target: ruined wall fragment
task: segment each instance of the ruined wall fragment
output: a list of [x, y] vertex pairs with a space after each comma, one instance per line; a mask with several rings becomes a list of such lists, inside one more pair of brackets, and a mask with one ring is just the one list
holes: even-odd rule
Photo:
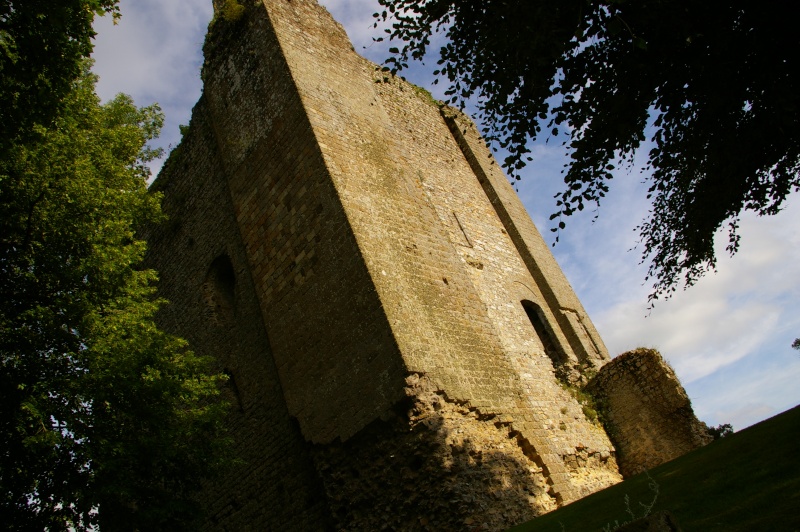
[[622, 475], [628, 477], [671, 460], [712, 441], [705, 424], [699, 421], [694, 414], [689, 398], [672, 369], [656, 350], [640, 348], [620, 355], [604, 366], [587, 387], [601, 408], [607, 430], [617, 450], [617, 459]]

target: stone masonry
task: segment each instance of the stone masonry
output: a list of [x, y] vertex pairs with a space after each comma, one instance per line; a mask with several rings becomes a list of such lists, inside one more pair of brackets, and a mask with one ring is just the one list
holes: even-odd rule
[[617, 450], [617, 459], [621, 473], [627, 478], [680, 456], [711, 441], [707, 426], [695, 417], [689, 398], [672, 369], [656, 350], [640, 348], [620, 355], [604, 366], [588, 385], [587, 389], [599, 404], [605, 418], [605, 425]]
[[434, 101], [427, 92], [383, 72], [355, 53], [342, 27], [313, 0], [248, 1], [243, 16], [213, 21], [205, 44], [204, 93], [194, 109], [189, 130], [151, 188], [163, 194], [168, 223], [148, 230], [149, 263], [161, 273], [161, 294], [172, 302], [158, 317], [166, 328], [188, 339], [194, 350], [214, 357], [230, 378], [225, 392], [233, 407], [228, 419], [243, 465], [204, 491], [209, 529], [228, 530], [499, 530], [621, 481], [611, 440], [560, 381], [580, 382], [610, 361], [605, 346], [530, 218], [469, 118]]

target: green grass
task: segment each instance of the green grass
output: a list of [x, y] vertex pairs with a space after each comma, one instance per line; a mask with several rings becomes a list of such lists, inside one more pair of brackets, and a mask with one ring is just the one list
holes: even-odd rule
[[[800, 531], [800, 406], [650, 470], [649, 475], [659, 484], [659, 494], [652, 511], [670, 510], [684, 531]], [[616, 521], [622, 523], [630, 518], [625, 509], [625, 495], [630, 496], [630, 508], [640, 516], [641, 510], [639, 503], [649, 503], [653, 498], [646, 475], [642, 474], [550, 513], [513, 528], [508, 532], [571, 532], [600, 530]]]

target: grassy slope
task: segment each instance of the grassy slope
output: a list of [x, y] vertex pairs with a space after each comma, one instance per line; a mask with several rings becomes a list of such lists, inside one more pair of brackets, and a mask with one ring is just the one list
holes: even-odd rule
[[[650, 475], [659, 484], [659, 494], [652, 511], [670, 510], [685, 531], [735, 531], [800, 530], [800, 406], [790, 410], [651, 470]], [[627, 520], [624, 497], [630, 495], [630, 508], [641, 516], [640, 502], [649, 503], [653, 498], [646, 475], [639, 475], [546, 515], [513, 528], [513, 532], [543, 531], [566, 532], [601, 530], [607, 525]]]

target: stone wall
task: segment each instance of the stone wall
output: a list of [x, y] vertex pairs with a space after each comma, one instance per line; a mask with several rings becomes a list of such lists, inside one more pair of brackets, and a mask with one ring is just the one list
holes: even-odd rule
[[314, 468], [311, 449], [288, 411], [269, 340], [262, 320], [245, 249], [241, 240], [205, 100], [200, 99], [193, 113], [190, 131], [179, 148], [174, 151], [151, 190], [164, 195], [163, 210], [169, 218], [167, 222], [146, 232], [149, 247], [146, 261], [160, 273], [159, 293], [171, 302], [158, 315], [158, 322], [171, 332], [183, 336], [198, 354], [213, 357], [230, 379], [223, 393], [232, 406], [226, 421], [235, 441], [234, 453], [242, 462], [205, 489], [202, 502], [208, 513], [208, 529], [320, 530], [330, 522], [323, 486]]
[[324, 482], [329, 503], [336, 522], [345, 530], [380, 530], [387, 526], [396, 530], [502, 530], [556, 508], [558, 504], [541, 460], [510, 426], [509, 420], [498, 416], [487, 416], [466, 404], [454, 401], [437, 389], [425, 375], [411, 374], [407, 379], [406, 393], [409, 399], [397, 405], [395, 415], [375, 422], [347, 441], [315, 448], [315, 462]]
[[656, 350], [640, 348], [620, 355], [604, 366], [588, 385], [587, 390], [594, 396], [602, 411], [606, 428], [617, 450], [617, 460], [621, 472], [626, 478], [671, 460], [712, 441], [705, 424], [695, 417], [689, 398], [672, 369]]
[[349, 218], [328, 171], [321, 146], [308, 119], [314, 112], [304, 103], [264, 6], [248, 6], [249, 14], [233, 24], [220, 20], [212, 27], [206, 43], [204, 73], [204, 103], [209, 117], [234, 214], [244, 246], [261, 312], [252, 318], [264, 320], [289, 411], [296, 418], [305, 437], [313, 443], [327, 443], [337, 438], [346, 439], [387, 410], [403, 396], [404, 370], [402, 360]]
[[[543, 321], [561, 356], [562, 374], [566, 376], [589, 369], [597, 369], [609, 360], [609, 355], [602, 340], [520, 200], [497, 163], [474, 123], [464, 114], [453, 108], [442, 107], [441, 113], [472, 171], [513, 244], [535, 287], [535, 301], [545, 304], [539, 309], [547, 316]], [[515, 280], [521, 284], [526, 284], [521, 280]]]
[[[265, 2], [266, 11], [304, 107], [327, 169], [407, 371], [426, 375], [443, 394], [483, 412], [514, 417], [514, 427], [536, 448], [550, 474], [558, 501], [568, 501], [608, 484], [607, 469], [596, 470], [597, 477], [572, 474], [568, 464], [585, 449], [608, 454], [612, 448], [603, 432], [584, 418], [580, 407], [554, 378], [554, 366], [522, 303], [531, 303], [558, 346], [576, 362], [598, 367], [609, 358], [601, 342], [588, 340], [577, 355], [568, 338], [579, 338], [566, 315], [577, 315], [576, 322], [589, 322], [564, 276], [534, 276], [459, 144], [452, 134], [438, 104], [419, 88], [377, 71], [376, 66], [355, 54], [340, 26], [312, 0]], [[529, 220], [514, 231], [539, 244], [536, 253], [542, 255], [541, 273], [558, 267], [516, 198], [516, 215]], [[507, 196], [515, 196], [507, 180], [495, 171], [496, 185]], [[465, 134], [475, 144], [482, 143], [472, 129]]]
[[152, 187], [164, 194], [168, 224], [149, 230], [149, 263], [161, 273], [161, 293], [173, 303], [159, 317], [169, 330], [187, 338], [196, 351], [213, 356], [231, 377], [227, 393], [234, 407], [229, 421], [245, 464], [205, 491], [211, 529], [364, 530], [385, 527], [408, 530], [502, 529], [620, 481], [611, 440], [556, 378], [556, 371], [578, 382], [610, 360], [606, 348], [550, 252], [469, 118], [434, 101], [425, 91], [382, 72], [354, 52], [343, 29], [313, 0], [262, 0], [235, 21], [218, 20], [212, 26], [205, 46], [204, 95], [194, 110], [189, 132]]

